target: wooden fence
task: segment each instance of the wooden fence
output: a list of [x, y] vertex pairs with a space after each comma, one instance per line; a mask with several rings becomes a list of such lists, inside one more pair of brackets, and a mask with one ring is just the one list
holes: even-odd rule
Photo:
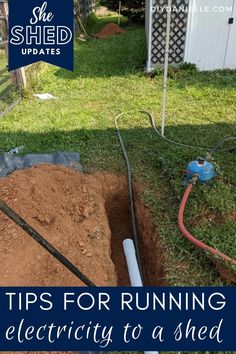
[[22, 93], [22, 90], [26, 89], [27, 83], [25, 73], [25, 69], [23, 68], [10, 72], [8, 72], [8, 2], [5, 0], [0, 0], [0, 117], [2, 117], [20, 101]]

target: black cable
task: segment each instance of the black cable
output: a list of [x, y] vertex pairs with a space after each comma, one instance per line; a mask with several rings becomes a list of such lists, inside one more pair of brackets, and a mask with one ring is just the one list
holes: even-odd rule
[[12, 220], [20, 227], [39, 244], [61, 263], [70, 271], [84, 283], [88, 286], [96, 286], [93, 282], [88, 279], [82, 272], [65, 257], [53, 246], [45, 239], [35, 230], [23, 219], [14, 211], [6, 204], [4, 202], [0, 200], [0, 211], [1, 211], [8, 217]]
[[229, 141], [231, 141], [236, 140], [236, 137], [232, 136], [228, 137], [227, 137], [220, 141], [215, 144], [209, 153], [211, 155], [212, 155], [218, 151], [232, 151], [236, 149], [236, 147], [235, 146], [230, 148], [230, 147], [226, 149], [223, 149], [221, 148], [223, 144]]
[[172, 140], [166, 137], [167, 136], [162, 136], [155, 123], [155, 120], [153, 116], [150, 112], [144, 110], [140, 110], [139, 112], [147, 115], [150, 119], [150, 120], [152, 127], [157, 134], [163, 139], [168, 142], [174, 144], [178, 146], [187, 148], [204, 150], [208, 150], [210, 151], [209, 154], [211, 155], [216, 152], [218, 151], [225, 152], [229, 152], [236, 149], [236, 146], [231, 147], [227, 148], [220, 148], [226, 141], [235, 140], [236, 140], [236, 137], [232, 136], [224, 139], [218, 143], [212, 148], [213, 147], [206, 147], [195, 145], [191, 145]]
[[[214, 148], [216, 145], [217, 147], [214, 152], [220, 151], [221, 152], [230, 152], [236, 149], [236, 146], [225, 148], [220, 148], [224, 143], [224, 142], [232, 140], [236, 140], [236, 137], [232, 136], [226, 138], [219, 143], [218, 143], [213, 147], [207, 147], [196, 145], [192, 145], [184, 143], [170, 139], [165, 136], [163, 136], [156, 126], [155, 120], [152, 114], [152, 113], [149, 112], [145, 110], [139, 110], [136, 112], [141, 113], [146, 115], [149, 117], [151, 125], [154, 130], [159, 136], [161, 138], [167, 142], [168, 143], [174, 144], [181, 147], [195, 149], [210, 151], [211, 152]], [[134, 113], [131, 111], [127, 111], [129, 112], [124, 112], [117, 115], [116, 118], [116, 122], [120, 118], [130, 113]]]
[[137, 225], [135, 206], [133, 187], [132, 178], [132, 171], [128, 156], [126, 150], [121, 134], [119, 129], [118, 122], [120, 115], [116, 117], [115, 121], [117, 134], [123, 154], [125, 161], [127, 169], [128, 185], [129, 194], [130, 200], [130, 208], [132, 225], [134, 242], [139, 269], [141, 276], [142, 280], [144, 280], [143, 278], [143, 274], [142, 270], [140, 253], [139, 248]]

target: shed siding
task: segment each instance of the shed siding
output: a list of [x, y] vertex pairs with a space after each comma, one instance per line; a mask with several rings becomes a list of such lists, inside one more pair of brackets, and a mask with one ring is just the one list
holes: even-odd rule
[[[185, 61], [188, 62], [195, 63], [200, 70], [208, 70], [221, 69], [225, 68], [225, 60], [227, 55], [229, 44], [235, 53], [235, 45], [230, 45], [229, 41], [231, 37], [229, 32], [231, 28], [235, 30], [235, 26], [231, 27], [228, 23], [228, 20], [232, 13], [227, 11], [221, 12], [219, 11], [215, 12], [211, 11], [207, 12], [201, 11], [195, 11], [190, 14], [190, 23], [188, 27], [185, 56]], [[191, 0], [192, 4], [197, 3], [199, 9], [209, 6], [209, 0]], [[214, 0], [214, 6], [217, 8], [222, 6], [222, 0]], [[233, 3], [233, 0], [224, 0], [224, 6], [231, 7]], [[232, 52], [229, 56], [229, 63], [231, 58], [233, 58]], [[236, 32], [233, 37], [235, 42], [235, 36]]]
[[[182, 62], [188, 62], [196, 64], [200, 70], [228, 69], [236, 69], [236, 52], [235, 48], [236, 28], [236, 0], [197, 0], [172, 0], [172, 7], [170, 37], [169, 59], [169, 63], [176, 66]], [[166, 25], [167, 19], [167, 11], [166, 13], [167, 0], [147, 0], [146, 5], [146, 28], [148, 48], [148, 53], [147, 70], [149, 71], [159, 65], [163, 65], [165, 60]], [[150, 2], [154, 9], [150, 17]], [[215, 12], [214, 8], [219, 10]]]
[[[224, 67], [224, 68], [235, 69], [236, 69], [236, 50], [235, 46], [236, 42], [236, 23], [234, 22], [235, 23], [231, 26], [230, 27], [229, 33], [227, 50], [225, 58]], [[233, 20], [236, 21], [236, 1], [234, 1], [234, 5], [231, 17], [235, 19]]]

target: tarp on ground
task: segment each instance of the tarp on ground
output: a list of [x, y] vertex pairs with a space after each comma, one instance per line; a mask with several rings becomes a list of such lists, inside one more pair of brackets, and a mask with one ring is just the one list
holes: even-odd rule
[[29, 168], [37, 165], [42, 164], [62, 165], [68, 168], [71, 168], [79, 172], [83, 171], [80, 161], [80, 154], [73, 152], [59, 152], [44, 154], [29, 154], [24, 156], [20, 156], [7, 152], [9, 153], [2, 153], [0, 156], [0, 178], [5, 177], [9, 175], [13, 172], [17, 170], [21, 170]]

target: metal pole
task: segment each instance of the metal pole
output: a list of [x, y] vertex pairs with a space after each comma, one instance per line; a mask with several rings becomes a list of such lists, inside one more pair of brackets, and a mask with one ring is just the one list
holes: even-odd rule
[[162, 110], [162, 118], [161, 135], [164, 136], [165, 130], [165, 125], [166, 105], [167, 88], [168, 70], [169, 53], [170, 37], [171, 18], [171, 14], [172, 0], [168, 0], [167, 11], [167, 18], [166, 37], [165, 56], [164, 72], [163, 87], [163, 91]]

